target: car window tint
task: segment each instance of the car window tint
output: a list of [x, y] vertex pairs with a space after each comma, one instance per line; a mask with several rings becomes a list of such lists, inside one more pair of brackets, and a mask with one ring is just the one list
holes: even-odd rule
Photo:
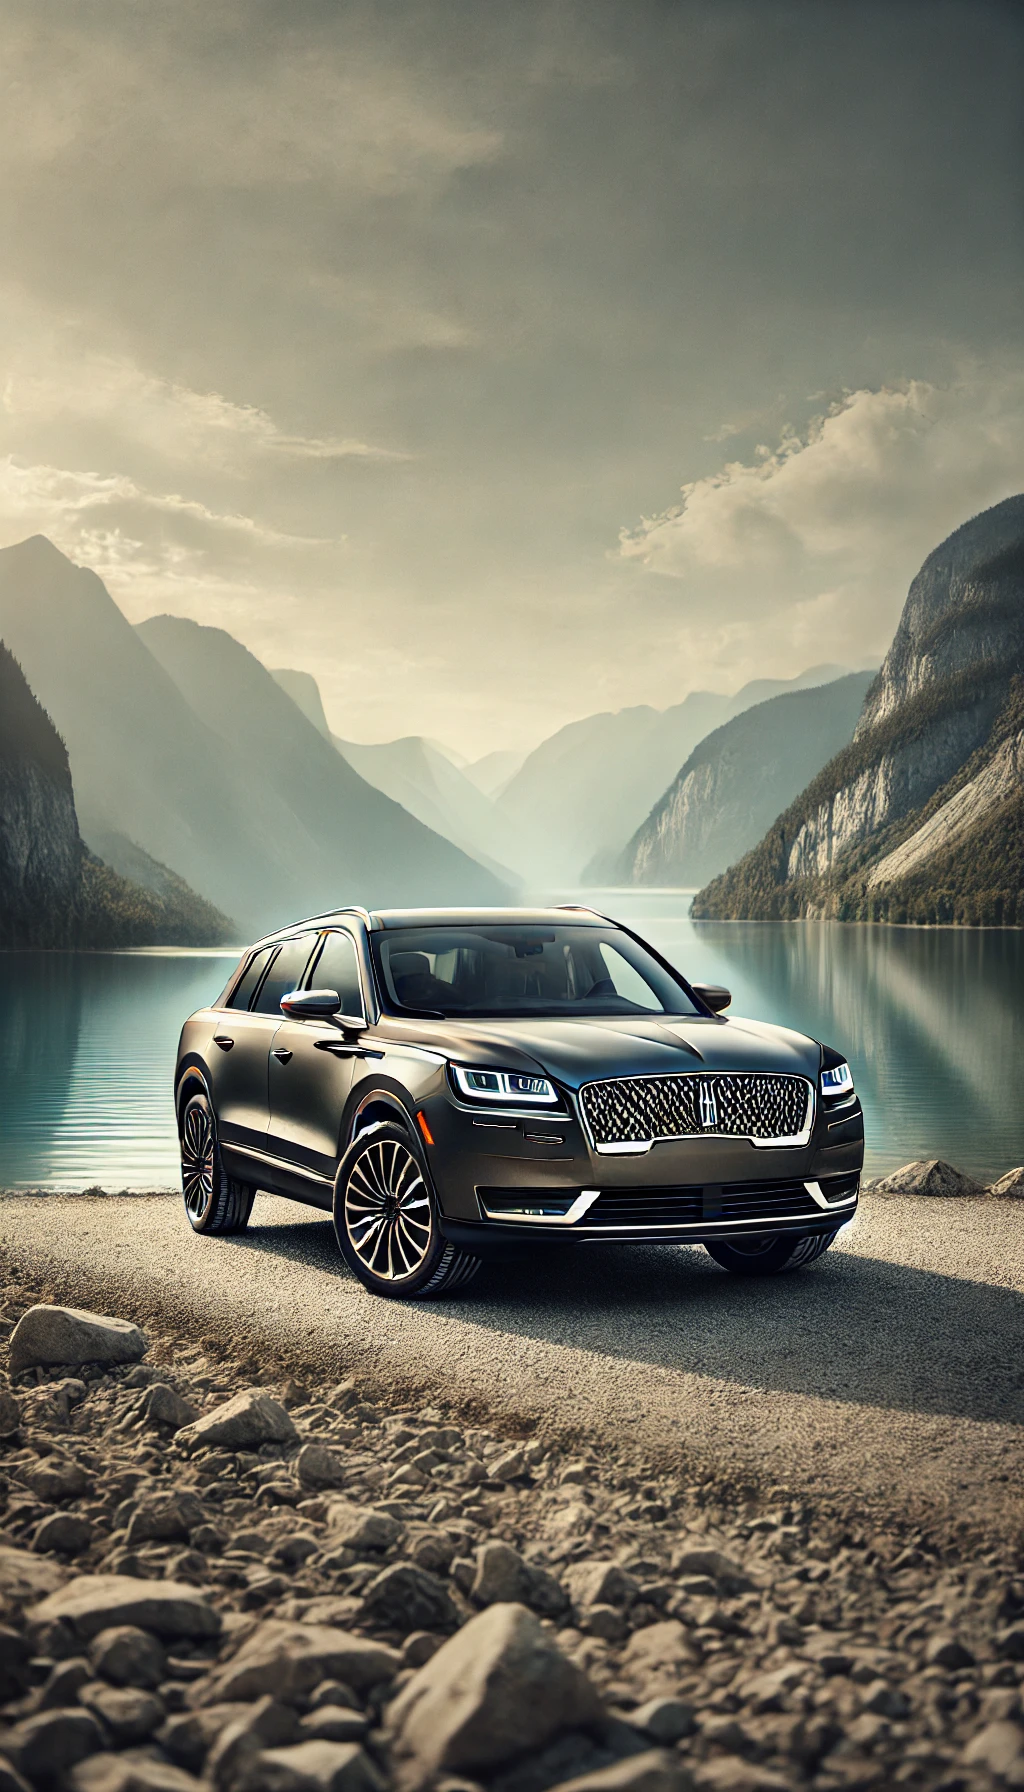
[[264, 949], [255, 955], [236, 987], [228, 1004], [231, 1009], [248, 1009], [255, 989], [273, 951], [272, 946]]
[[273, 962], [253, 1007], [254, 1012], [280, 1016], [280, 997], [300, 987], [314, 940], [313, 934], [306, 934], [297, 939], [285, 942]]
[[333, 932], [327, 935], [320, 955], [315, 963], [308, 979], [309, 987], [336, 991], [341, 998], [341, 1013], [357, 1016], [363, 1016], [364, 1007], [354, 942], [346, 932]]

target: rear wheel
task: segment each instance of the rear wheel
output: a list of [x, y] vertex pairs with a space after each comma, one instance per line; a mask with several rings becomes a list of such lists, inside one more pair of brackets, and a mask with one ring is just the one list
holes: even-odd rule
[[248, 1223], [256, 1191], [254, 1186], [231, 1178], [224, 1169], [217, 1141], [215, 1117], [206, 1092], [196, 1092], [186, 1103], [182, 1112], [180, 1134], [183, 1195], [186, 1213], [193, 1230], [202, 1234], [221, 1235], [243, 1231]]
[[732, 1273], [749, 1276], [775, 1274], [804, 1267], [817, 1259], [831, 1246], [838, 1235], [838, 1231], [809, 1236], [767, 1235], [740, 1241], [705, 1241], [705, 1249], [718, 1264]]
[[480, 1267], [480, 1259], [455, 1247], [442, 1235], [426, 1162], [416, 1140], [399, 1124], [381, 1121], [359, 1132], [343, 1157], [335, 1184], [334, 1221], [338, 1246], [352, 1270], [370, 1290], [390, 1298], [428, 1298], [449, 1294], [469, 1281]]

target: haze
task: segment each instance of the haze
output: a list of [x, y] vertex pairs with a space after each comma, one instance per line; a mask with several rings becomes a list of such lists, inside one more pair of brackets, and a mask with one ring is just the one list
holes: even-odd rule
[[270, 3], [5, 0], [0, 200], [0, 544], [40, 532], [103, 577], [132, 622], [164, 611], [225, 627], [266, 663], [315, 673], [335, 733], [366, 742], [422, 731], [470, 755], [532, 744], [569, 719], [629, 704], [674, 705], [694, 688], [734, 691], [751, 677], [788, 677], [817, 661], [864, 665], [884, 653], [910, 579], [925, 553], [964, 518], [1021, 488], [1024, 471], [1020, 94], [1024, 87], [1022, 14], [997, 4], [608, 4]]

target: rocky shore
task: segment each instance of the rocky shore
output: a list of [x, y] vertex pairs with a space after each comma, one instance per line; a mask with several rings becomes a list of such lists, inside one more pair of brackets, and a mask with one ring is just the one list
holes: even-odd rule
[[0, 1290], [0, 1326], [9, 1346], [9, 1383], [0, 1388], [0, 1462], [4, 1491], [0, 1562], [0, 1792], [477, 1792], [667, 1792], [880, 1787], [977, 1788], [1024, 1785], [1024, 1556], [1012, 1546], [856, 1521], [778, 1489], [773, 1504], [715, 1486], [642, 1478], [618, 1461], [471, 1426], [436, 1407], [389, 1411], [348, 1379], [328, 1388], [281, 1383], [212, 1341], [143, 1332], [127, 1320], [40, 1304], [30, 1288]]

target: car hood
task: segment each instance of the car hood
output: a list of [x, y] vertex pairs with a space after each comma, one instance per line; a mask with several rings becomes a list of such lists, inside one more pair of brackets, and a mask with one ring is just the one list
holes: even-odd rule
[[[785, 1028], [743, 1018], [668, 1017], [650, 1020], [628, 1016], [580, 1019], [418, 1022], [414, 1028], [417, 1042], [464, 1064], [534, 1072], [540, 1069], [572, 1088], [605, 1077], [712, 1071], [753, 1071], [790, 1072], [818, 1080], [821, 1048], [814, 1040]], [[399, 1030], [407, 1039], [413, 1030], [404, 1022]]]

